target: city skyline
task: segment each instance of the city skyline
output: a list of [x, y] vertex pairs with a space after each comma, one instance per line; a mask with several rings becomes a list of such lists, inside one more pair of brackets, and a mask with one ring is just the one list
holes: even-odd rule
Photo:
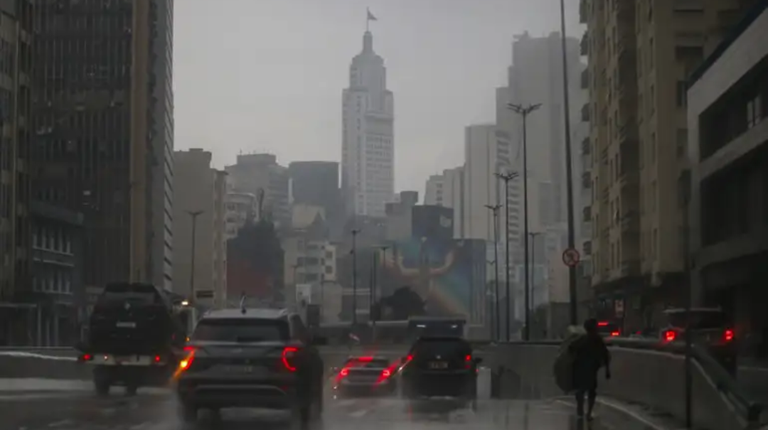
[[[217, 169], [233, 163], [239, 152], [275, 153], [280, 164], [286, 166], [294, 161], [340, 161], [342, 116], [338, 107], [339, 91], [347, 86], [349, 57], [360, 50], [360, 35], [365, 29], [365, 8], [345, 0], [333, 0], [324, 10], [299, 2], [270, 5], [271, 21], [281, 21], [281, 15], [296, 22], [322, 44], [292, 35], [294, 27], [276, 26], [265, 22], [262, 30], [276, 35], [264, 40], [256, 30], [245, 29], [238, 19], [231, 23], [233, 30], [249, 41], [249, 50], [256, 53], [247, 60], [236, 47], [211, 52], [211, 46], [218, 40], [199, 40], [197, 23], [232, 19], [232, 10], [247, 11], [249, 6], [239, 3], [227, 13], [192, 0], [176, 6], [175, 84], [177, 112], [176, 149], [203, 148], [214, 152], [213, 164]], [[467, 6], [454, 3], [442, 5], [445, 15], [440, 20], [428, 19], [432, 2], [406, 8], [397, 2], [371, 1], [368, 6], [378, 20], [371, 28], [379, 54], [388, 61], [388, 87], [397, 95], [395, 140], [401, 148], [433, 154], [429, 157], [409, 157], [405, 150], [395, 153], [395, 190], [423, 190], [424, 182], [430, 174], [441, 172], [445, 165], [459, 164], [463, 155], [463, 127], [472, 123], [493, 121], [495, 117], [494, 90], [505, 81], [514, 36], [528, 30], [533, 35], [545, 35], [557, 29], [557, 1], [528, 8], [525, 21], [515, 12], [524, 2], [503, 2], [493, 0], [471, 10], [478, 18], [462, 24], [472, 34], [464, 36], [453, 31], [467, 14]], [[236, 90], [229, 84], [212, 93], [198, 82], [224, 77], [243, 86]], [[580, 33], [575, 5], [569, 5], [569, 32], [576, 37]], [[209, 65], [231, 62], [233, 70], [225, 72], [198, 61], [207, 56]], [[249, 25], [257, 29], [262, 18], [249, 16]], [[192, 101], [201, 97], [209, 101], [206, 108]], [[288, 118], [302, 118], [300, 126], [292, 120], [287, 125]], [[248, 75], [259, 77], [259, 82], [244, 79]], [[273, 46], [275, 40], [286, 49]]]

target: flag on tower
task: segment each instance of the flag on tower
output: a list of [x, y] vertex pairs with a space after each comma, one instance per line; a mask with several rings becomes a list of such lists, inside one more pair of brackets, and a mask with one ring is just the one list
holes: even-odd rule
[[367, 21], [377, 21], [377, 18], [371, 13], [369, 9], [367, 9]]

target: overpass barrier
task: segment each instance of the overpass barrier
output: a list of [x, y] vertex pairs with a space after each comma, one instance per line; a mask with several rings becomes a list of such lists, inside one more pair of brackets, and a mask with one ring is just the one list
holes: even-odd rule
[[[606, 381], [600, 375], [600, 392], [621, 401], [643, 405], [668, 414], [682, 421], [686, 415], [685, 394], [685, 360], [683, 355], [684, 345], [676, 343], [661, 343], [657, 340], [614, 338], [609, 341], [612, 358], [612, 379]], [[495, 396], [506, 398], [542, 398], [562, 396], [563, 392], [556, 386], [553, 374], [553, 364], [559, 352], [560, 341], [476, 343], [476, 355], [484, 359], [483, 366], [491, 368], [496, 385], [493, 389]], [[692, 416], [695, 427], [708, 430], [732, 430], [755, 428], [760, 422], [761, 408], [705, 349], [694, 345], [692, 357]], [[0, 348], [0, 378], [25, 378], [90, 379], [92, 369], [76, 362], [76, 352], [70, 348]], [[410, 345], [363, 345], [354, 347], [336, 346], [319, 347], [327, 368], [340, 366], [349, 355], [382, 355], [394, 360], [405, 355]]]

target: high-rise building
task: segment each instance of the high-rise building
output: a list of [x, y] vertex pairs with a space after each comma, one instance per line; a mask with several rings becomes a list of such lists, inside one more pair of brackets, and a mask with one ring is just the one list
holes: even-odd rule
[[[655, 0], [639, 0], [631, 2], [612, 2], [581, 0], [581, 20], [588, 28], [581, 42], [581, 53], [589, 56], [588, 76], [591, 100], [582, 106], [582, 116], [591, 121], [590, 152], [592, 157], [593, 287], [606, 303], [627, 300], [625, 305], [607, 307], [626, 310], [625, 323], [639, 325], [656, 315], [664, 305], [680, 300], [679, 288], [683, 286], [682, 207], [679, 203], [678, 180], [688, 162], [685, 149], [688, 138], [686, 115], [686, 92], [688, 75], [703, 61], [707, 47], [722, 36], [741, 14], [746, 1], [740, 0], [706, 0], [694, 2], [674, 2]], [[629, 295], [628, 290], [642, 292]], [[664, 288], [631, 288], [639, 286]]]
[[342, 154], [342, 169], [341, 186], [347, 215], [382, 217], [385, 215], [385, 205], [394, 199], [394, 104], [393, 93], [386, 88], [386, 71], [383, 58], [374, 52], [372, 34], [366, 30], [363, 39], [363, 50], [352, 59], [349, 75], [349, 87], [343, 90], [342, 113], [343, 117]]
[[317, 206], [324, 209], [326, 219], [337, 221], [342, 215], [339, 209], [341, 203], [339, 187], [339, 163], [326, 161], [301, 161], [289, 163], [288, 170], [290, 176], [291, 202], [295, 204]]
[[[469, 125], [465, 130], [465, 164], [463, 168], [463, 203], [461, 209], [462, 234], [461, 238], [494, 241], [494, 226], [492, 213], [485, 205], [505, 204], [504, 193], [504, 184], [494, 174], [510, 172], [512, 152], [507, 133], [493, 124]], [[514, 218], [515, 211], [519, 204], [518, 180], [512, 180], [509, 185], [510, 197], [510, 220], [514, 219], [519, 220], [519, 214]], [[499, 240], [503, 243], [505, 231], [503, 219], [505, 213], [503, 209], [499, 212]], [[515, 248], [512, 243], [519, 244], [519, 235], [514, 234], [514, 230], [510, 224], [511, 249]]]
[[0, 253], [0, 315], [0, 339], [11, 337], [11, 324], [15, 317], [27, 318], [23, 313], [18, 315], [12, 302], [21, 294], [32, 290], [30, 216], [32, 158], [30, 106], [31, 94], [30, 82], [31, 74], [30, 41], [32, 29], [32, 6], [30, 1], [0, 2], [0, 40], [3, 48], [0, 52]]
[[688, 104], [689, 138], [687, 148], [690, 164], [690, 200], [688, 205], [689, 219], [690, 259], [696, 263], [692, 268], [693, 291], [697, 305], [722, 307], [733, 319], [733, 325], [749, 333], [766, 333], [768, 326], [765, 309], [768, 292], [765, 287], [766, 275], [766, 237], [764, 233], [768, 225], [768, 102], [768, 19], [768, 2], [762, 1], [746, 12], [745, 17], [699, 69], [689, 77]]
[[257, 209], [262, 213], [258, 213], [257, 217], [269, 216], [278, 227], [286, 227], [290, 225], [291, 214], [289, 204], [289, 173], [287, 168], [278, 164], [276, 156], [271, 154], [242, 154], [237, 156], [236, 165], [226, 166], [225, 169], [231, 177], [235, 192], [255, 194], [257, 201]]
[[227, 239], [231, 239], [237, 236], [240, 230], [246, 223], [249, 218], [255, 221], [257, 213], [257, 200], [255, 195], [250, 193], [246, 193], [228, 192], [226, 196], [226, 233]]
[[424, 205], [430, 205], [443, 206], [444, 196], [444, 189], [445, 177], [442, 175], [431, 175], [426, 182], [425, 188]]
[[[42, 2], [36, 5], [35, 66], [33, 110], [38, 152], [35, 158], [39, 172], [34, 185], [36, 198], [84, 213], [84, 285], [99, 287], [110, 281], [135, 281], [152, 282], [169, 289], [172, 282], [172, 230], [171, 226], [173, 121], [171, 70], [173, 4], [171, 0], [136, 0], [132, 2], [73, 2], [64, 6], [57, 2]], [[73, 40], [71, 44], [60, 45], [62, 40]]]
[[175, 240], [176, 270], [174, 292], [187, 297], [194, 297], [196, 304], [211, 307], [221, 306], [226, 303], [227, 280], [226, 275], [226, 228], [226, 172], [211, 168], [212, 153], [200, 149], [191, 149], [187, 151], [175, 151], [173, 231]]

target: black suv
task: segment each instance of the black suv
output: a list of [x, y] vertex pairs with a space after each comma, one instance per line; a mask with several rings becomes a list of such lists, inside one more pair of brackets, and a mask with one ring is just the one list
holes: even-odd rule
[[208, 409], [217, 414], [221, 408], [236, 407], [247, 407], [288, 410], [305, 425], [319, 418], [322, 412], [324, 366], [316, 345], [325, 344], [321, 338], [312, 338], [298, 315], [285, 310], [265, 309], [225, 309], [208, 312], [199, 320], [187, 348], [189, 355], [180, 362], [176, 378], [180, 417], [186, 422], [196, 421], [198, 409]]
[[482, 360], [473, 356], [472, 346], [464, 339], [457, 337], [421, 337], [414, 343], [406, 357], [402, 359], [402, 365], [400, 371], [401, 394], [408, 399], [417, 399], [423, 397], [449, 396], [469, 400], [476, 400], [477, 390], [477, 379], [478, 365]]

